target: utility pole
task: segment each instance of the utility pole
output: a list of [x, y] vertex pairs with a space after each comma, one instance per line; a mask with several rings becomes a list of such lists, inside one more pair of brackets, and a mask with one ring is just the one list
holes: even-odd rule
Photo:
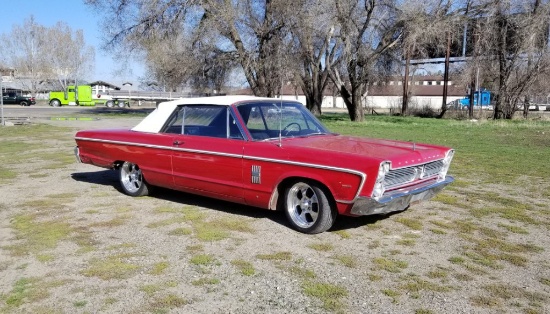
[[0, 102], [1, 120], [1, 125], [4, 126], [5, 126], [4, 112], [3, 107], [4, 107], [3, 100], [3, 88], [2, 81], [3, 83], [2, 73], [0, 73], [0, 93], [2, 93], [2, 99], [1, 97]]

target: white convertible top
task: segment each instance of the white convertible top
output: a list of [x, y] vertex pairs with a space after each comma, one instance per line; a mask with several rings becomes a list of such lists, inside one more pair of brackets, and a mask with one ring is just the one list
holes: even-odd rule
[[195, 104], [222, 105], [227, 106], [244, 101], [265, 100], [275, 100], [277, 99], [251, 96], [239, 96], [235, 95], [233, 96], [216, 96], [210, 97], [188, 98], [183, 98], [167, 102], [160, 103], [157, 108], [146, 117], [137, 125], [132, 130], [134, 131], [150, 133], [158, 133], [172, 113], [178, 105]]

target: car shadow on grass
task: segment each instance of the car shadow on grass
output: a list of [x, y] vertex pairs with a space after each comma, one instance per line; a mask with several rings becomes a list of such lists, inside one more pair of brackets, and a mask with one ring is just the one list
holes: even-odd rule
[[[157, 187], [153, 187], [150, 193], [151, 197], [185, 205], [197, 206], [231, 214], [243, 216], [251, 218], [264, 218], [285, 226], [290, 228], [284, 213], [280, 211], [273, 211], [251, 206], [229, 202], [173, 190]], [[112, 170], [100, 170], [102, 171], [72, 173], [71, 177], [77, 181], [103, 185], [112, 187], [122, 194], [124, 194], [120, 186], [117, 172]], [[329, 231], [335, 231], [355, 229], [367, 226], [388, 218], [391, 214], [386, 215], [376, 215], [355, 217], [339, 216], [334, 225]]]

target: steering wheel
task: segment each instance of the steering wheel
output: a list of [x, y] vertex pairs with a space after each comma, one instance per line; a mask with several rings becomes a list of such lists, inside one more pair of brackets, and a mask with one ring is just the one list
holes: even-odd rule
[[291, 126], [296, 125], [298, 128], [298, 132], [302, 131], [301, 130], [301, 125], [295, 122], [291, 122], [283, 128], [281, 132], [284, 133], [285, 136], [289, 134], [291, 131], [292, 130], [288, 130]]

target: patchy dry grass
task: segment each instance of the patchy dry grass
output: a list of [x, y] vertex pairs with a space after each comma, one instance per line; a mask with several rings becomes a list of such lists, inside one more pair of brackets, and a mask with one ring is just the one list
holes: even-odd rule
[[340, 286], [327, 283], [322, 283], [309, 281], [305, 281], [302, 286], [304, 291], [305, 295], [319, 299], [323, 304], [323, 308], [327, 310], [333, 311], [342, 310], [344, 306], [341, 299], [347, 296], [348, 292], [345, 288]]
[[13, 286], [11, 291], [4, 295], [0, 299], [5, 304], [0, 304], [0, 312], [5, 313], [14, 312], [14, 309], [26, 304], [31, 304], [46, 298], [49, 296], [49, 289], [55, 288], [66, 284], [66, 281], [50, 281], [40, 278], [32, 277], [30, 278], [22, 278], [16, 281]]
[[376, 268], [387, 271], [391, 273], [398, 273], [402, 271], [403, 269], [407, 268], [408, 264], [407, 262], [393, 259], [379, 258], [374, 258], [373, 261], [376, 267]]
[[247, 276], [253, 276], [256, 272], [253, 266], [250, 262], [244, 260], [238, 259], [237, 260], [233, 260], [232, 259], [231, 264], [238, 268], [242, 275]]
[[97, 277], [104, 280], [117, 279], [126, 279], [135, 275], [141, 268], [139, 265], [126, 261], [134, 255], [130, 254], [115, 254], [117, 255], [112, 255], [105, 258], [92, 260], [87, 268], [82, 271], [82, 275], [89, 277]]
[[61, 240], [69, 239], [72, 229], [66, 218], [58, 218], [54, 220], [40, 220], [38, 214], [21, 214], [12, 218], [11, 225], [15, 232], [20, 243], [8, 247], [12, 254], [19, 256], [30, 254], [37, 254], [46, 250], [55, 248]]
[[357, 258], [351, 255], [334, 255], [333, 258], [339, 262], [341, 264], [349, 268], [356, 268], [358, 264], [357, 259]]
[[398, 217], [394, 220], [413, 230], [422, 230], [423, 226], [421, 221], [418, 219], [414, 219], [402, 217]]
[[308, 247], [312, 249], [317, 251], [326, 252], [330, 251], [334, 249], [334, 247], [332, 244], [328, 243], [315, 243], [313, 244], [309, 244]]
[[281, 251], [283, 252], [278, 252], [270, 254], [260, 254], [256, 255], [257, 258], [262, 260], [281, 261], [286, 261], [291, 260], [292, 256], [292, 253], [287, 251]]

